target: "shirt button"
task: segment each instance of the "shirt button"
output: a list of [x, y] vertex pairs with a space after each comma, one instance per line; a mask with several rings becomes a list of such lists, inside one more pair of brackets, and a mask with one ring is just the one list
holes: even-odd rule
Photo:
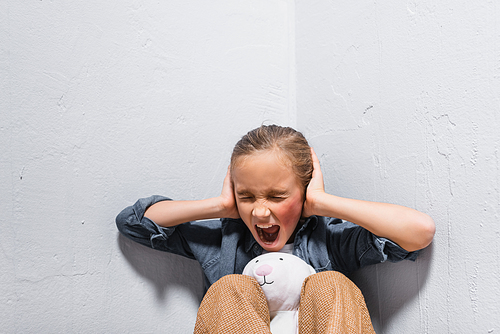
[[255, 243], [254, 247], [253, 247], [255, 252], [257, 252], [259, 250], [259, 246], [256, 244]]

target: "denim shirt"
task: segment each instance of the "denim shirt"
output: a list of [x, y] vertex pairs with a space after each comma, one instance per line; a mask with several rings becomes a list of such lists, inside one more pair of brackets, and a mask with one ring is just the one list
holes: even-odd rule
[[[241, 274], [246, 264], [253, 258], [260, 255], [263, 250], [242, 220], [224, 218], [220, 219], [188, 222], [172, 227], [162, 227], [144, 216], [146, 209], [154, 203], [171, 199], [156, 195], [147, 198], [139, 199], [135, 204], [124, 209], [116, 218], [117, 227], [122, 234], [135, 241], [151, 248], [176, 254], [198, 261], [205, 275], [205, 290], [222, 277], [229, 274]], [[418, 252], [408, 252], [389, 239], [378, 237], [362, 227], [340, 219], [317, 216], [311, 216], [305, 220], [294, 238], [293, 253], [309, 264], [318, 272], [332, 270], [346, 274], [365, 266], [386, 261], [396, 262], [405, 259], [415, 261]]]

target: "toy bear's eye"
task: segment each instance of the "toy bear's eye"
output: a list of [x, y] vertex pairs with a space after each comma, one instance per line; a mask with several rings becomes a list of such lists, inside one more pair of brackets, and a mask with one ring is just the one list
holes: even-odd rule
[[257, 261], [255, 263], [259, 262], [259, 260], [255, 260]]
[[279, 260], [283, 261], [283, 258], [279, 258]]

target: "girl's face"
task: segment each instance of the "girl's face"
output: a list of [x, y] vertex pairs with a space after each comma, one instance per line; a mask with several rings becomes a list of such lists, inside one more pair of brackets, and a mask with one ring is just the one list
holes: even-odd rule
[[267, 251], [279, 251], [292, 236], [301, 216], [304, 197], [304, 190], [291, 166], [286, 164], [278, 157], [276, 152], [264, 151], [240, 158], [233, 169], [232, 174], [236, 201], [240, 217], [245, 223], [259, 244]]

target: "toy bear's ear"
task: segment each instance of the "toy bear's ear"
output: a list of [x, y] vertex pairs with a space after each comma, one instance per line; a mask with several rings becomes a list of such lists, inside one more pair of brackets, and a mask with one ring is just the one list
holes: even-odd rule
[[247, 264], [244, 268], [243, 272], [241, 273], [244, 275], [246, 275], [251, 276], [250, 271], [250, 266]]
[[255, 265], [257, 265], [259, 261], [260, 260], [255, 258], [248, 262], [244, 269], [242, 273], [244, 275], [253, 276], [252, 273], [252, 271]]

